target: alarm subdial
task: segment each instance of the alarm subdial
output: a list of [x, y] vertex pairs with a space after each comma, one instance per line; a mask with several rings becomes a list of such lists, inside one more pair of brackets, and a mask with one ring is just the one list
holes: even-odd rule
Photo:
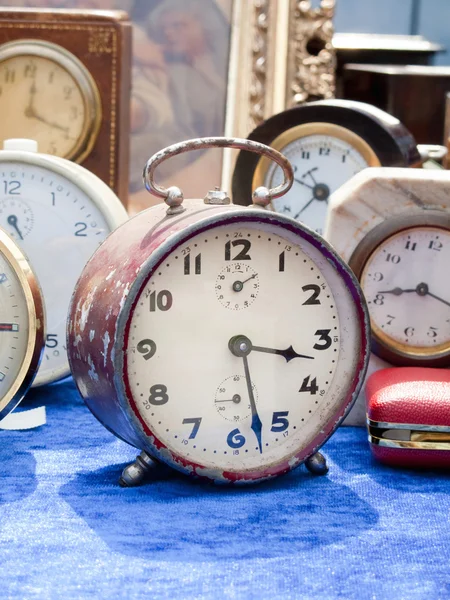
[[6, 198], [0, 202], [0, 224], [12, 238], [20, 242], [22, 240], [31, 232], [34, 222], [34, 216], [33, 212], [26, 202], [13, 198]]
[[250, 306], [257, 297], [260, 287], [258, 274], [253, 268], [246, 264], [241, 262], [234, 262], [221, 270], [216, 280], [215, 289], [217, 298], [223, 306], [231, 310], [241, 310]]
[[[233, 375], [224, 380], [217, 388], [214, 401], [217, 412], [225, 419], [232, 422], [241, 422], [249, 418], [251, 414], [251, 405], [250, 405], [246, 379], [244, 375]], [[259, 397], [255, 386], [252, 382], [252, 387], [255, 400], [256, 403]]]

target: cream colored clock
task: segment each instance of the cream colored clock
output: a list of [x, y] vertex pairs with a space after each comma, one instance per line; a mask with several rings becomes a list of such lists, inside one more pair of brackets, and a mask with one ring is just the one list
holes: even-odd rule
[[5, 44], [0, 47], [0, 114], [8, 116], [0, 120], [0, 140], [15, 138], [31, 138], [36, 140], [42, 152], [76, 161], [81, 162], [91, 150], [97, 136], [101, 121], [101, 106], [98, 88], [86, 67], [71, 53], [57, 44], [39, 40], [19, 40]]

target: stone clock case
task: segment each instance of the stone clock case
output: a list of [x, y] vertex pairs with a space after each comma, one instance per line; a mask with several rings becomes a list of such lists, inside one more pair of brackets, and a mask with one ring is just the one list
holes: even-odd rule
[[[309, 123], [328, 123], [344, 127], [361, 137], [373, 150], [382, 166], [407, 167], [420, 163], [420, 156], [413, 136], [396, 118], [368, 104], [345, 100], [324, 100], [298, 106], [273, 116], [252, 131], [248, 139], [270, 145], [281, 133], [299, 125]], [[248, 205], [251, 197], [253, 179], [259, 160], [257, 156], [242, 151], [237, 159], [232, 181], [233, 202], [237, 204]]]
[[131, 25], [127, 13], [120, 11], [60, 10], [56, 9], [50, 10], [7, 8], [1, 8], [0, 13], [0, 45], [9, 42], [25, 40], [39, 40], [59, 45], [72, 54], [87, 68], [95, 83], [100, 95], [102, 116], [100, 126], [91, 150], [80, 164], [100, 178], [118, 195], [122, 202], [126, 205], [128, 192], [130, 100], [131, 76]]

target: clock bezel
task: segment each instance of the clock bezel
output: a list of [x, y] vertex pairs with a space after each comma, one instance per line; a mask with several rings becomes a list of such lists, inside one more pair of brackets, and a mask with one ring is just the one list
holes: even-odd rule
[[44, 350], [44, 333], [45, 327], [43, 297], [37, 279], [29, 263], [19, 247], [4, 231], [0, 229], [0, 252], [5, 258], [16, 275], [24, 293], [28, 315], [28, 331], [27, 348], [19, 371], [13, 384], [5, 395], [0, 400], [0, 420], [7, 416], [20, 402], [25, 394], [32, 384], [38, 370]]
[[[374, 227], [357, 245], [348, 262], [350, 267], [360, 282], [364, 269], [370, 258], [380, 245], [397, 234], [409, 229], [432, 227], [450, 232], [450, 214], [436, 210], [430, 210], [423, 213], [411, 215], [406, 214], [393, 216]], [[398, 343], [383, 335], [379, 335], [378, 327], [374, 325], [371, 318], [372, 352], [389, 363], [398, 366], [413, 366], [444, 367], [450, 365], [450, 342], [446, 345], [446, 349], [436, 353], [416, 351], [406, 352], [404, 344]]]
[[[131, 423], [139, 440], [139, 446], [157, 459], [182, 472], [223, 482], [255, 482], [287, 472], [302, 463], [322, 446], [346, 417], [357, 397], [363, 382], [370, 354], [369, 343], [369, 318], [364, 298], [354, 275], [327, 242], [308, 228], [286, 216], [260, 209], [240, 209], [233, 207], [232, 211], [224, 211], [209, 217], [205, 217], [186, 228], [171, 235], [148, 258], [141, 267], [129, 289], [117, 319], [117, 332], [114, 342], [115, 347], [113, 363], [114, 367], [114, 384], [121, 409]], [[360, 352], [354, 355], [354, 378], [345, 386], [345, 393], [334, 413], [324, 425], [311, 443], [288, 459], [256, 469], [241, 471], [223, 471], [218, 468], [213, 469], [194, 462], [171, 450], [157, 437], [140, 415], [140, 411], [133, 397], [128, 379], [127, 364], [127, 350], [132, 316], [141, 294], [152, 274], [163, 261], [175, 250], [194, 236], [219, 226], [230, 224], [244, 225], [249, 222], [258, 223], [265, 222], [287, 229], [298, 237], [302, 237], [327, 258], [343, 281], [354, 300], [354, 314], [359, 316]]]
[[100, 93], [96, 83], [89, 71], [81, 61], [71, 52], [56, 43], [31, 38], [8, 42], [0, 46], [0, 64], [17, 57], [28, 57], [43, 58], [55, 63], [68, 73], [81, 93], [85, 112], [83, 127], [74, 146], [69, 153], [63, 156], [55, 155], [54, 156], [78, 163], [83, 162], [93, 149], [99, 133], [102, 120], [102, 105]]
[[[0, 165], [15, 162], [42, 168], [51, 172], [57, 173], [61, 177], [72, 183], [75, 187], [82, 191], [99, 210], [102, 214], [108, 226], [110, 233], [120, 225], [128, 220], [128, 215], [123, 205], [115, 194], [102, 180], [80, 165], [66, 159], [36, 152], [17, 150], [1, 150], [0, 155]], [[33, 382], [33, 388], [57, 381], [71, 374], [68, 358], [64, 367], [54, 372], [52, 376], [41, 377], [39, 373]]]
[[[280, 152], [284, 153], [286, 146], [298, 140], [308, 137], [319, 135], [325, 135], [342, 141], [347, 143], [362, 156], [368, 167], [374, 167], [381, 166], [380, 160], [370, 145], [361, 137], [357, 134], [343, 126], [327, 122], [311, 122], [300, 124], [286, 130], [276, 137], [271, 143], [271, 147]], [[270, 187], [272, 185], [265, 181], [268, 171], [272, 166], [272, 162], [267, 158], [263, 156], [258, 162], [253, 177], [252, 185], [254, 189], [261, 186]], [[270, 205], [271, 210], [275, 210], [271, 202]]]

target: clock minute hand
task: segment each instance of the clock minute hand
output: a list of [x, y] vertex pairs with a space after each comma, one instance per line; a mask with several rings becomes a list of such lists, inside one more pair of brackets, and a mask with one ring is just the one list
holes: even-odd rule
[[450, 306], [450, 302], [447, 301], [439, 297], [428, 291], [428, 293], [427, 294], [433, 298], [448, 306]]
[[247, 354], [243, 356], [244, 369], [247, 386], [249, 397], [252, 416], [251, 428], [256, 436], [260, 453], [262, 453], [262, 423], [259, 417], [257, 410], [253, 392], [253, 388], [249, 370]]
[[316, 198], [314, 195], [300, 210], [294, 217], [295, 220], [307, 209]]
[[253, 388], [248, 363], [248, 355], [252, 349], [252, 345], [250, 340], [245, 336], [240, 335], [230, 338], [228, 345], [230, 350], [233, 355], [243, 359], [244, 369], [252, 416], [251, 428], [254, 433], [257, 440], [260, 453], [262, 453], [262, 423], [258, 414], [253, 392]]
[[283, 350], [256, 346], [252, 346], [252, 350], [258, 352], [269, 353], [279, 355], [283, 357], [288, 362], [296, 358], [313, 359], [315, 357], [296, 353], [291, 345], [287, 349]]

